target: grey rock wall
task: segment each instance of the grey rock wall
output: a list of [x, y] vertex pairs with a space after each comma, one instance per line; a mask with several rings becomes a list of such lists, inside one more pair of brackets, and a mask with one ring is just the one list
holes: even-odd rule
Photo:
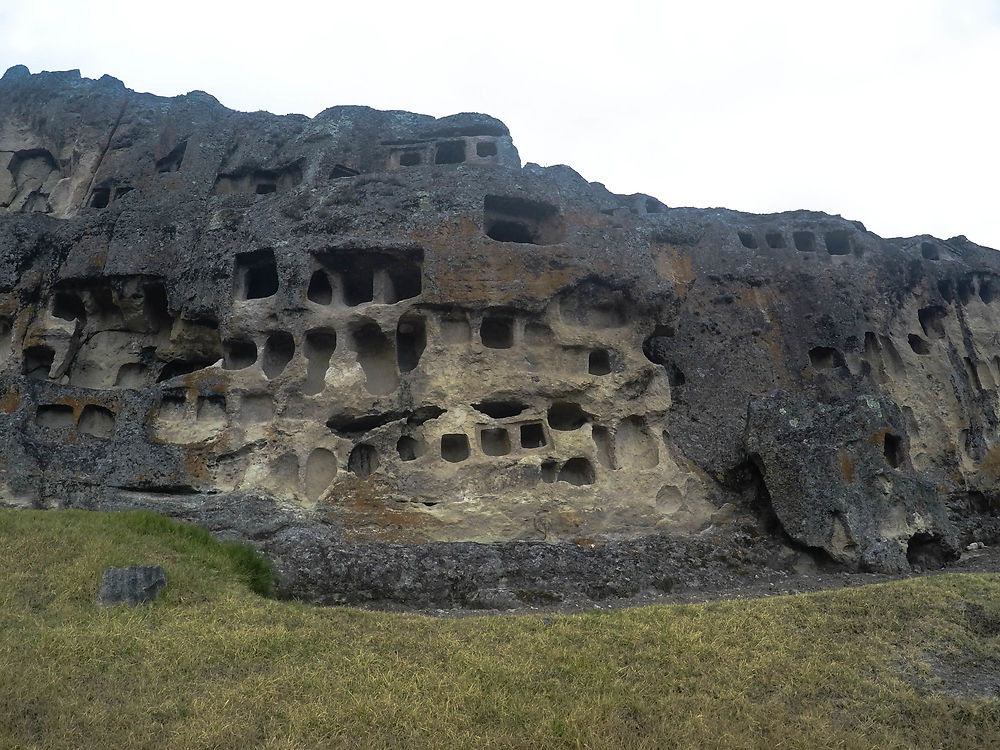
[[646, 195], [619, 196], [563, 167], [522, 166], [506, 126], [480, 113], [443, 118], [336, 106], [312, 118], [229, 111], [201, 91], [169, 99], [129, 91], [116, 79], [10, 69], [0, 85], [0, 502], [20, 507], [153, 508], [256, 544], [275, 560], [285, 593], [323, 600], [479, 604], [511, 598], [616, 596], [749, 574], [807, 557], [853, 569], [889, 571], [949, 562], [967, 542], [997, 539], [1000, 265], [995, 251], [959, 238], [880, 239], [857, 222], [805, 210], [762, 216], [719, 209], [671, 208]]

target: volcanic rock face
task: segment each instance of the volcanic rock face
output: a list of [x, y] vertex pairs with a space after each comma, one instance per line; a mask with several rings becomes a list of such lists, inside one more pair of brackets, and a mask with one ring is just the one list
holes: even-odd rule
[[0, 83], [0, 502], [30, 507], [155, 508], [255, 542], [276, 560], [284, 591], [327, 601], [375, 599], [471, 603], [494, 591], [629, 593], [684, 581], [688, 567], [710, 577], [712, 548], [727, 550], [760, 517], [780, 543], [856, 568], [895, 570], [953, 557], [966, 540], [996, 536], [1000, 362], [1000, 260], [994, 251], [959, 238], [882, 239], [839, 217], [801, 211], [766, 216], [668, 207], [650, 196], [616, 196], [565, 167], [522, 166], [505, 125], [482, 114], [442, 118], [337, 106], [313, 118], [232, 112], [202, 92], [169, 99], [130, 92], [115, 79], [10, 69]]

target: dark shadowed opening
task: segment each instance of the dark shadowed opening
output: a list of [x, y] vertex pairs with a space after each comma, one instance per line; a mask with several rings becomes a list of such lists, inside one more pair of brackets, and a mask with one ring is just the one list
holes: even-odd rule
[[480, 431], [481, 444], [484, 454], [488, 456], [502, 456], [511, 453], [511, 443], [509, 434], [507, 430], [502, 428], [487, 428]]
[[813, 347], [809, 352], [810, 361], [814, 369], [832, 369], [845, 366], [846, 362], [840, 351], [831, 347]]
[[991, 304], [994, 300], [996, 296], [996, 290], [994, 281], [989, 278], [985, 278], [980, 281], [979, 290], [980, 299], [986, 304]]
[[348, 470], [361, 479], [366, 479], [372, 475], [380, 466], [380, 462], [377, 450], [371, 445], [362, 443], [354, 447], [351, 452], [348, 459]]
[[902, 437], [889, 433], [885, 433], [883, 441], [883, 451], [886, 461], [894, 468], [899, 468], [904, 462], [905, 458]]
[[930, 353], [930, 346], [928, 342], [919, 336], [914, 334], [908, 334], [908, 342], [913, 352], [919, 355], [926, 355]]
[[24, 350], [23, 369], [23, 374], [30, 379], [36, 379], [41, 380], [47, 378], [54, 359], [55, 354], [53, 349], [47, 346], [41, 345], [30, 347]]
[[262, 369], [267, 378], [274, 378], [281, 374], [294, 356], [295, 348], [294, 339], [290, 333], [282, 331], [270, 333], [266, 341], [262, 361]]
[[187, 145], [187, 141], [182, 141], [170, 151], [167, 155], [156, 162], [155, 166], [158, 173], [176, 172], [180, 169]]
[[911, 566], [927, 569], [939, 569], [956, 556], [944, 544], [942, 540], [938, 535], [927, 533], [916, 533], [908, 540], [907, 549], [907, 560]]
[[489, 348], [500, 349], [507, 349], [513, 346], [513, 331], [514, 327], [512, 318], [501, 316], [485, 316], [482, 322], [480, 332], [483, 345]]
[[975, 287], [973, 279], [967, 276], [958, 280], [957, 290], [959, 299], [962, 305], [968, 305], [975, 293]]
[[468, 437], [464, 434], [446, 434], [441, 436], [441, 457], [447, 461], [454, 463], [461, 462], [467, 459], [470, 454], [470, 449]]
[[939, 292], [944, 300], [949, 303], [954, 302], [955, 292], [955, 284], [953, 279], [947, 278], [939, 280], [937, 284]]
[[830, 255], [847, 255], [851, 252], [850, 233], [846, 230], [832, 230], [824, 234], [827, 251]]
[[487, 195], [484, 199], [484, 229], [487, 236], [496, 241], [543, 245], [554, 244], [565, 240], [565, 229], [557, 208], [550, 204], [518, 197]]
[[558, 481], [565, 482], [578, 486], [594, 484], [595, 478], [594, 468], [586, 458], [581, 457], [575, 457], [568, 460], [563, 466], [558, 475]]
[[810, 252], [815, 251], [816, 245], [815, 236], [813, 232], [809, 231], [795, 231], [793, 234], [793, 240], [796, 250], [803, 252]]
[[236, 265], [235, 282], [237, 298], [246, 300], [264, 298], [277, 294], [279, 279], [273, 251], [269, 249], [244, 253], [237, 253], [236, 258]]
[[587, 422], [589, 415], [583, 411], [579, 404], [567, 402], [556, 402], [550, 407], [547, 414], [548, 424], [554, 429], [561, 431], [570, 431], [578, 429]]
[[485, 401], [472, 404], [475, 409], [495, 419], [500, 419], [513, 417], [522, 413], [528, 407], [524, 404], [516, 401]]
[[522, 448], [531, 449], [542, 447], [546, 445], [545, 433], [542, 424], [537, 422], [520, 425], [520, 443]]
[[610, 374], [611, 370], [611, 363], [609, 354], [607, 350], [600, 349], [591, 351], [588, 358], [588, 373], [594, 375], [601, 376]]
[[215, 360], [199, 359], [194, 359], [188, 360], [178, 359], [166, 363], [161, 370], [157, 378], [157, 382], [164, 382], [178, 376], [188, 374], [209, 367], [214, 364]]
[[396, 351], [398, 367], [401, 372], [408, 372], [414, 370], [418, 365], [422, 354], [426, 346], [426, 325], [423, 317], [415, 315], [405, 315], [399, 319], [396, 334]]
[[257, 360], [258, 353], [256, 345], [252, 340], [238, 339], [226, 341], [224, 345], [225, 353], [223, 368], [227, 370], [237, 370], [252, 366]]
[[307, 298], [312, 302], [323, 305], [328, 305], [332, 303], [333, 293], [332, 287], [328, 275], [322, 270], [316, 270], [311, 277], [307, 291]]
[[918, 319], [925, 335], [930, 338], [943, 339], [945, 335], [944, 320], [947, 315], [946, 309], [941, 306], [930, 306], [918, 310]]
[[386, 301], [393, 303], [412, 298], [421, 294], [422, 288], [422, 274], [420, 266], [406, 263], [397, 263], [388, 272], [390, 280], [392, 298]]
[[86, 311], [82, 300], [75, 294], [67, 292], [60, 292], [53, 295], [52, 312], [53, 316], [67, 321], [82, 320], [86, 319]]
[[360, 267], [345, 271], [342, 275], [343, 291], [343, 301], [348, 306], [355, 306], [373, 301], [374, 279], [373, 270], [369, 267]]
[[417, 459], [420, 454], [420, 444], [413, 436], [403, 435], [397, 440], [396, 447], [399, 456], [402, 461], [412, 461]]
[[510, 220], [497, 220], [492, 222], [486, 233], [490, 238], [500, 242], [506, 242], [528, 244], [537, 244], [534, 236], [529, 228], [524, 224]]
[[465, 142], [460, 140], [437, 143], [435, 158], [435, 164], [455, 164], [465, 162]]
[[770, 248], [777, 249], [785, 248], [786, 246], [783, 233], [776, 231], [772, 231], [765, 234], [765, 241]]

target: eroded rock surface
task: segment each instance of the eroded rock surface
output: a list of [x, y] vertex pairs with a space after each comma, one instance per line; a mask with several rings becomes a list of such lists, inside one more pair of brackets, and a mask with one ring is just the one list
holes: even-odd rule
[[337, 106], [312, 118], [229, 111], [204, 92], [168, 99], [131, 92], [115, 79], [10, 69], [0, 83], [0, 502], [27, 507], [154, 508], [256, 543], [275, 560], [284, 592], [326, 601], [381, 600], [472, 604], [489, 598], [591, 596], [693, 584], [722, 573], [741, 575], [806, 554], [852, 568], [887, 571], [949, 562], [968, 541], [997, 539], [1000, 258], [963, 238], [883, 239], [840, 217], [804, 211], [762, 216], [717, 209], [669, 208], [648, 195], [615, 195], [564, 167], [523, 166], [505, 125], [479, 113], [442, 118]]

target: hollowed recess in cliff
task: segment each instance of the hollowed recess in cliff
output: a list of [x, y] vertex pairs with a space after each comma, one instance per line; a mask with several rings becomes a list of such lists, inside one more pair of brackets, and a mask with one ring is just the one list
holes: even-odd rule
[[557, 207], [546, 202], [510, 196], [487, 195], [484, 199], [484, 233], [494, 241], [526, 244], [545, 245], [556, 244], [565, 240], [566, 234], [565, 224]]

